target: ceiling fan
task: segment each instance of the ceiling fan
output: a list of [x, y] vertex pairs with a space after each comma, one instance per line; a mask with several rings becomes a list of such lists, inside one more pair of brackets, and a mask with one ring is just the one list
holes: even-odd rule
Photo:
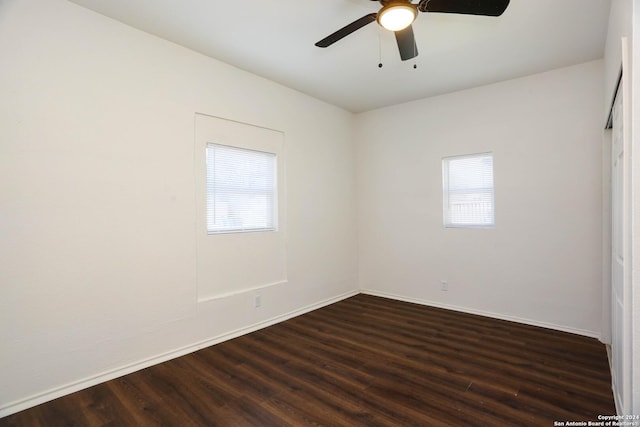
[[376, 13], [370, 13], [358, 19], [317, 42], [315, 46], [326, 48], [350, 34], [376, 20], [379, 25], [388, 30], [394, 32], [402, 61], [416, 57], [418, 53], [413, 32], [412, 25], [419, 12], [466, 14], [470, 15], [501, 16], [509, 4], [510, 0], [421, 0], [416, 4], [411, 3], [411, 0], [372, 0], [381, 2], [382, 8]]

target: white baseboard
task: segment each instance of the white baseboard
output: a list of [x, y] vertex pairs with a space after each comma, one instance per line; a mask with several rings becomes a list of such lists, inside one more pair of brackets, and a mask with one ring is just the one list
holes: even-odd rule
[[140, 370], [199, 350], [267, 327], [326, 306], [358, 294], [358, 289], [310, 305], [269, 319], [258, 323], [223, 334], [142, 360], [77, 381], [36, 394], [27, 398], [0, 406], [0, 418], [10, 415], [55, 399], [93, 386]]
[[553, 324], [525, 318], [480, 310], [437, 302], [409, 297], [373, 290], [361, 289], [360, 293], [386, 298], [440, 308], [498, 319], [556, 330], [598, 339], [600, 338], [600, 334], [597, 332]]

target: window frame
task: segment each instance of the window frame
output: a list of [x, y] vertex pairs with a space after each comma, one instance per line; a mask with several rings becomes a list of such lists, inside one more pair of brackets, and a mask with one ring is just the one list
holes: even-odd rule
[[[494, 157], [493, 152], [483, 152], [461, 155], [442, 157], [443, 197], [443, 224], [445, 228], [464, 228], [487, 229], [495, 228], [496, 224], [495, 215], [495, 176]], [[450, 177], [450, 163], [453, 161], [474, 158], [482, 158], [485, 157], [491, 157], [491, 186], [484, 186], [479, 185], [468, 189], [452, 190], [449, 185]], [[490, 206], [490, 222], [475, 222], [471, 223], [463, 222], [454, 222], [451, 213], [451, 209], [450, 196], [455, 192], [462, 194], [488, 194]]]
[[[205, 180], [206, 188], [205, 192], [206, 198], [206, 217], [205, 224], [208, 235], [244, 233], [275, 232], [278, 231], [278, 205], [279, 201], [278, 192], [278, 154], [273, 152], [259, 150], [215, 142], [207, 142], [205, 148]], [[246, 152], [262, 154], [271, 159], [272, 173], [272, 187], [268, 190], [262, 191], [254, 189], [250, 187], [236, 187], [239, 193], [249, 193], [264, 194], [271, 197], [271, 212], [266, 216], [272, 218], [271, 225], [264, 227], [238, 227], [234, 228], [218, 226], [219, 227], [210, 227], [210, 217], [215, 221], [215, 213], [210, 215], [210, 209], [215, 209], [215, 202], [211, 201], [212, 196], [210, 190], [210, 186], [214, 188], [221, 188], [214, 183], [210, 184], [209, 180], [210, 176], [209, 152], [212, 147], [221, 147], [233, 150], [239, 152]]]

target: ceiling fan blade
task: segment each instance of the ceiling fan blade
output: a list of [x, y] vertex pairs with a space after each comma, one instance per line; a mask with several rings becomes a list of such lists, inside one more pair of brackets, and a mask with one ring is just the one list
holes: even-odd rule
[[500, 16], [506, 9], [511, 0], [421, 0], [417, 8], [422, 12], [452, 13], [463, 14], [491, 16]]
[[329, 46], [350, 34], [370, 23], [375, 21], [377, 17], [377, 13], [370, 13], [338, 30], [325, 38], [315, 43], [315, 46], [325, 48]]
[[414, 32], [413, 34], [412, 26], [411, 25], [403, 30], [394, 32], [395, 35], [402, 62], [403, 61], [414, 58], [418, 55], [417, 46], [415, 42]]

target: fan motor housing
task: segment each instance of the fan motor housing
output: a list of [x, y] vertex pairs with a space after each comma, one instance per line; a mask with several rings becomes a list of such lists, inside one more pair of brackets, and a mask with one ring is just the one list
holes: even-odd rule
[[[411, 4], [411, 1], [409, 0], [372, 0], [375, 1], [379, 1], [379, 3], [383, 6], [387, 6], [387, 5], [396, 3], [397, 4]], [[422, 0], [425, 1], [427, 0]]]

